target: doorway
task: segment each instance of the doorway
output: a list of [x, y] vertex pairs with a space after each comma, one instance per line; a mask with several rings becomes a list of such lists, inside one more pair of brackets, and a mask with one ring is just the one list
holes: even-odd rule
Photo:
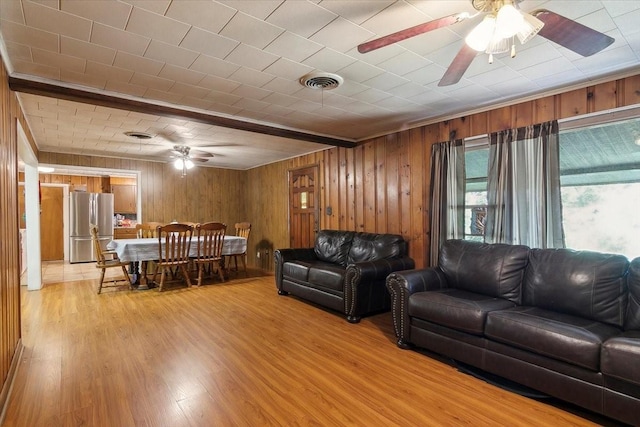
[[318, 166], [315, 165], [289, 171], [289, 201], [290, 223], [290, 247], [295, 248], [308, 248], [314, 246], [316, 233], [318, 230], [319, 212], [318, 193], [315, 188], [318, 182]]

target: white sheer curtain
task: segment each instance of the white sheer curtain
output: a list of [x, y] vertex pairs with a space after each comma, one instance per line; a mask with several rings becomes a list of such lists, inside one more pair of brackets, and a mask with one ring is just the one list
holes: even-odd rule
[[494, 243], [521, 244], [537, 248], [549, 248], [564, 247], [564, 235], [562, 227], [562, 211], [560, 193], [558, 128], [556, 120], [523, 128], [512, 129], [490, 134], [489, 165], [487, 188], [488, 210], [486, 223], [485, 242]]
[[447, 239], [463, 238], [464, 220], [465, 159], [464, 150], [464, 141], [461, 139], [455, 140], [432, 145], [431, 162], [430, 213], [430, 228], [431, 232], [430, 247], [430, 265], [437, 265], [440, 245]]

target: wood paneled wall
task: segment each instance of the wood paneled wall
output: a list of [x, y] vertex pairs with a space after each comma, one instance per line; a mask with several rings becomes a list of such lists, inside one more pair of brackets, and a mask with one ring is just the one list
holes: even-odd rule
[[11, 379], [17, 365], [19, 352], [21, 348], [20, 279], [19, 256], [18, 199], [18, 164], [17, 121], [21, 122], [27, 133], [28, 131], [15, 94], [10, 91], [7, 84], [7, 74], [0, 57], [0, 209], [2, 213], [0, 217], [0, 375], [2, 386], [0, 390], [0, 414], [5, 404]]
[[[288, 195], [286, 186], [288, 170], [312, 164], [320, 164], [320, 190], [321, 228], [379, 232], [401, 233], [409, 242], [409, 250], [418, 267], [428, 266], [429, 218], [430, 153], [432, 144], [448, 140], [453, 132], [459, 139], [556, 119], [563, 119], [612, 109], [640, 104], [640, 75], [630, 77], [562, 93], [396, 133], [366, 141], [354, 149], [335, 148], [254, 169], [248, 172], [252, 184], [251, 195], [247, 203], [248, 214], [262, 238], [275, 247], [288, 247], [289, 240], [287, 215]], [[325, 209], [332, 206], [332, 215], [326, 215]]]

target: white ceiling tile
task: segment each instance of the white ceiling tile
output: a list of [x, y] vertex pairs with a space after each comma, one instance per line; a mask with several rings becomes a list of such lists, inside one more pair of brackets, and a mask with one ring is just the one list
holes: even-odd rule
[[105, 47], [75, 39], [70, 38], [65, 36], [61, 36], [60, 43], [60, 53], [67, 55], [103, 63], [106, 64], [112, 64], [115, 57], [116, 51], [115, 49]]
[[204, 55], [200, 55], [189, 68], [196, 71], [224, 78], [228, 77], [241, 67], [240, 66], [224, 60]]
[[[269, 104], [265, 102], [262, 102], [258, 100], [244, 97], [242, 97], [242, 98], [232, 106], [237, 107], [244, 109], [242, 110], [259, 111], [264, 110]], [[239, 113], [244, 116], [245, 112]]]
[[90, 40], [92, 43], [140, 56], [144, 53], [150, 42], [149, 38], [103, 25], [96, 22], [93, 27]]
[[145, 93], [144, 97], [153, 100], [157, 100], [169, 103], [176, 104], [180, 104], [180, 100], [182, 97], [182, 95], [162, 91], [150, 88]]
[[431, 64], [427, 66], [412, 72], [408, 74], [404, 75], [404, 77], [419, 85], [425, 85], [437, 82], [439, 82], [447, 69], [437, 64]]
[[393, 3], [396, 0], [362, 0], [358, 1], [332, 0], [324, 0], [319, 3], [320, 6], [329, 10], [336, 14], [357, 24], [361, 24], [373, 16], [379, 13]]
[[60, 9], [65, 12], [72, 13], [90, 20], [104, 24], [119, 29], [124, 29], [132, 9], [131, 5], [122, 2], [98, 0], [85, 0], [81, 1], [60, 1]]
[[304, 64], [314, 67], [321, 71], [334, 73], [343, 68], [355, 62], [355, 59], [343, 54], [328, 48], [325, 48], [303, 61]]
[[232, 74], [229, 78], [231, 80], [255, 87], [262, 87], [272, 79], [276, 76], [261, 72], [245, 67], [241, 67]]
[[87, 61], [85, 72], [90, 75], [95, 75], [95, 76], [103, 78], [108, 81], [128, 82], [133, 75], [133, 71], [129, 69], [125, 69], [91, 61]]
[[175, 83], [175, 81], [161, 78], [154, 75], [135, 72], [130, 81], [131, 84], [142, 86], [165, 92], [167, 92]]
[[120, 51], [116, 55], [113, 65], [117, 67], [156, 76], [161, 70], [164, 64], [162, 62]]
[[272, 92], [262, 100], [279, 106], [288, 107], [298, 101], [298, 98], [290, 96], [280, 93], [276, 93]]
[[218, 2], [257, 18], [260, 19], [264, 19], [272, 13], [282, 2], [282, 0], [218, 0]]
[[337, 18], [337, 15], [321, 7], [306, 0], [293, 1], [283, 2], [270, 16], [266, 18], [266, 21], [304, 37], [309, 37]]
[[234, 95], [230, 93], [216, 91], [212, 91], [207, 95], [207, 99], [208, 99], [214, 102], [231, 106], [242, 99], [240, 96]]
[[57, 53], [45, 50], [33, 48], [32, 50], [32, 54], [34, 62], [49, 66], [73, 71], [81, 73], [84, 72], [86, 61], [83, 59]]
[[418, 9], [405, 1], [398, 1], [383, 10], [366, 21], [361, 25], [378, 36], [384, 36], [428, 21], [431, 19]]
[[162, 15], [166, 12], [172, 0], [121, 0], [136, 7]]
[[104, 89], [106, 84], [106, 80], [98, 76], [81, 73], [65, 69], [61, 69], [60, 73], [61, 77], [64, 81], [84, 86], [89, 87], [100, 89]]
[[309, 72], [313, 71], [313, 67], [308, 66], [282, 58], [280, 58], [275, 62], [265, 69], [264, 71], [269, 74], [291, 80], [296, 80]]
[[224, 59], [233, 63], [258, 70], [263, 70], [273, 63], [278, 60], [278, 56], [260, 50], [254, 47], [244, 44], [240, 44]]
[[193, 63], [199, 54], [197, 52], [180, 47], [161, 42], [153, 39], [143, 57], [152, 59], [157, 61], [169, 63], [184, 68], [189, 68]]
[[25, 21], [27, 25], [43, 30], [64, 35], [81, 40], [88, 41], [91, 28], [91, 21], [87, 19], [64, 12], [32, 2], [27, 1], [22, 3], [25, 17]]
[[245, 85], [240, 85], [238, 88], [234, 89], [233, 94], [238, 96], [242, 98], [247, 98], [257, 100], [261, 100], [271, 94], [273, 92], [253, 86]]
[[31, 29], [26, 26], [8, 21], [0, 21], [1, 25], [2, 37], [5, 41], [7, 40], [33, 47], [37, 47], [43, 49], [57, 52], [59, 48], [59, 36], [53, 33], [36, 29], [35, 28]]
[[126, 27], [127, 31], [177, 46], [186, 34], [190, 27], [189, 25], [140, 8], [134, 7]]
[[385, 91], [392, 88], [405, 84], [410, 81], [407, 79], [390, 73], [386, 73], [367, 80], [363, 83], [374, 88]]
[[205, 88], [187, 84], [182, 82], [178, 81], [168, 91], [172, 93], [180, 94], [186, 97], [201, 98], [206, 96], [211, 91]]
[[182, 67], [175, 66], [171, 64], [166, 64], [159, 73], [158, 76], [164, 78], [192, 85], [197, 85], [205, 78], [206, 74], [192, 70], [187, 69]]
[[280, 77], [275, 77], [274, 79], [265, 84], [261, 86], [264, 89], [270, 90], [274, 92], [280, 93], [284, 95], [291, 95], [297, 93], [301, 88], [299, 82], [288, 79], [284, 79]]
[[331, 48], [339, 52], [346, 52], [350, 50], [355, 46], [367, 40], [374, 34], [343, 18], [336, 18], [331, 22], [310, 37], [311, 40]]
[[344, 78], [353, 81], [361, 82], [369, 79], [379, 75], [385, 72], [384, 70], [375, 66], [366, 63], [361, 61], [357, 61], [337, 71]]
[[1, 20], [14, 22], [21, 24], [25, 24], [25, 21], [21, 5], [21, 3], [17, 1], [0, 1], [0, 16]]
[[194, 51], [200, 52], [206, 55], [219, 58], [225, 58], [233, 49], [239, 45], [237, 41], [206, 31], [193, 27], [192, 27], [180, 44], [181, 47]]
[[12, 58], [24, 61], [32, 61], [31, 50], [27, 45], [11, 42], [5, 40], [5, 46], [7, 50], [7, 55]]
[[256, 48], [261, 49], [265, 47], [283, 33], [283, 29], [265, 22], [241, 12], [238, 12], [220, 32], [221, 35], [225, 36]]
[[198, 84], [199, 86], [207, 88], [211, 90], [226, 92], [231, 92], [240, 85], [240, 83], [231, 81], [217, 76], [211, 75], [206, 75]]
[[309, 40], [303, 37], [287, 31], [286, 31], [281, 34], [265, 48], [265, 51], [281, 56], [294, 61], [300, 62], [314, 54], [323, 48], [322, 45]]
[[412, 72], [416, 70], [430, 65], [432, 62], [414, 53], [406, 51], [395, 57], [380, 63], [377, 66], [384, 69], [389, 72], [402, 76]]
[[165, 16], [181, 21], [214, 33], [218, 33], [226, 25], [236, 12], [235, 10], [218, 2], [197, 0], [193, 1], [190, 0], [172, 1], [165, 15]]
[[418, 84], [411, 81], [404, 84], [387, 90], [391, 94], [397, 97], [409, 99], [408, 98], [421, 94], [430, 92], [429, 89], [419, 84]]

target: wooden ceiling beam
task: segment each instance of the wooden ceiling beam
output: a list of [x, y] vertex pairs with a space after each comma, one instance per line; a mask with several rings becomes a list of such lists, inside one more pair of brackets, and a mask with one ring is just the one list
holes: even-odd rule
[[57, 85], [49, 83], [19, 78], [10, 76], [8, 80], [9, 88], [16, 92], [26, 93], [94, 105], [173, 118], [186, 119], [201, 123], [274, 136], [299, 140], [339, 147], [353, 148], [358, 144], [349, 140], [324, 136], [271, 126], [177, 108], [150, 103], [137, 100], [129, 99]]

